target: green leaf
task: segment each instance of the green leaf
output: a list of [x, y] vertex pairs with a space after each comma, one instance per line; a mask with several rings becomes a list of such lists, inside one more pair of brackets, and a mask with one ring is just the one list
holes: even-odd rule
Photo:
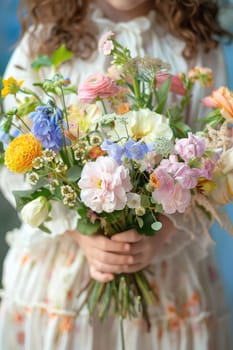
[[171, 127], [173, 131], [175, 137], [180, 138], [187, 137], [188, 133], [192, 131], [191, 130], [190, 127], [186, 124], [182, 122], [178, 122], [170, 124]]
[[62, 44], [53, 54], [51, 58], [52, 65], [53, 65], [55, 69], [63, 63], [68, 60], [72, 59], [74, 55], [73, 54], [71, 51], [66, 48], [64, 44]]
[[158, 104], [156, 108], [156, 113], [162, 114], [160, 113], [162, 113], [167, 101], [168, 95], [170, 89], [171, 83], [171, 78], [168, 78], [168, 79], [164, 81], [162, 85], [157, 89], [156, 94], [157, 102]]
[[158, 221], [154, 222], [151, 226], [151, 228], [155, 231], [159, 231], [162, 227], [162, 223]]
[[137, 231], [141, 234], [148, 236], [152, 236], [155, 235], [155, 230], [151, 229], [153, 228], [151, 227], [154, 221], [154, 219], [151, 214], [152, 213], [148, 212], [142, 217], [143, 221], [143, 227], [136, 227]]
[[41, 67], [50, 67], [52, 66], [52, 62], [50, 58], [46, 55], [40, 55], [32, 62], [31, 67], [37, 72], [39, 71]]
[[149, 197], [150, 196], [145, 195], [141, 195], [141, 206], [145, 208], [146, 208], [150, 207], [151, 203]]
[[68, 181], [74, 182], [78, 180], [80, 178], [82, 169], [77, 165], [75, 165], [70, 168], [69, 169], [67, 172], [67, 177]]
[[67, 87], [63, 87], [63, 91], [65, 95], [71, 94], [72, 93], [77, 94], [77, 86], [73, 85]]
[[100, 222], [91, 223], [87, 218], [79, 218], [78, 221], [77, 225], [77, 229], [81, 234], [86, 235], [91, 235], [97, 232], [100, 228]]
[[36, 190], [34, 189], [22, 191], [14, 191], [12, 192], [15, 198], [16, 206], [19, 211], [23, 208], [24, 205], [36, 198], [40, 196], [43, 196], [49, 200], [51, 198], [51, 194], [49, 190], [45, 188], [40, 189]]
[[137, 216], [136, 219], [139, 226], [141, 229], [143, 227], [144, 223], [143, 219], [141, 217]]
[[41, 224], [39, 227], [39, 229], [46, 233], [51, 234], [51, 230], [47, 228], [44, 224]]

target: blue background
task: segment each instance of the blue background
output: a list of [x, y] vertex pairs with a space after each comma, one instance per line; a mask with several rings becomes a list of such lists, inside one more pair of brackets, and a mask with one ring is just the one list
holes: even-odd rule
[[[18, 2], [17, 0], [0, 1], [0, 34], [1, 32], [0, 41], [0, 74], [3, 74], [4, 69], [8, 59], [13, 49], [13, 45], [14, 45], [19, 36], [20, 30], [16, 15], [16, 11]], [[216, 256], [220, 271], [226, 291], [231, 310], [233, 310], [233, 238], [227, 233], [220, 228], [218, 224], [215, 224], [212, 231], [212, 235], [216, 243]], [[7, 249], [4, 238], [5, 232], [19, 224], [19, 221], [15, 212], [0, 194], [0, 264], [2, 267], [2, 261]], [[228, 69], [229, 83], [233, 90], [233, 43], [229, 46], [225, 46], [224, 48], [228, 64]], [[223, 14], [222, 19], [222, 23], [233, 29], [233, 11], [232, 9]], [[233, 205], [229, 205], [226, 209], [231, 217], [233, 217]]]

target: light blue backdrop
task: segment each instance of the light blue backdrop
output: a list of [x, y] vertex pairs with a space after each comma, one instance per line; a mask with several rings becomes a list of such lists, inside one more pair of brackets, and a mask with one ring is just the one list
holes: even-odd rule
[[[0, 1], [0, 34], [1, 32], [0, 41], [0, 75], [3, 71], [10, 54], [10, 48], [17, 39], [19, 35], [19, 25], [16, 18], [16, 8], [19, 0]], [[212, 230], [212, 235], [216, 242], [216, 254], [218, 263], [230, 304], [233, 311], [233, 240], [231, 236], [220, 228], [218, 224], [215, 224]], [[4, 232], [19, 223], [16, 215], [7, 202], [0, 196], [0, 259], [2, 261], [6, 251], [6, 246], [4, 242]], [[224, 49], [228, 64], [228, 68], [229, 84], [233, 90], [233, 43], [229, 46], [225, 46]], [[233, 28], [233, 10], [224, 12], [222, 18], [222, 23]], [[233, 205], [228, 205], [226, 209], [231, 217], [233, 217]], [[223, 3], [233, 3], [233, 0], [226, 2]]]

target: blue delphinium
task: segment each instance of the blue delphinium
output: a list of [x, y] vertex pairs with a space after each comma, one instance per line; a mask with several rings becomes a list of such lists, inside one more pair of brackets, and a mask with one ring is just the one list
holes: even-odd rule
[[59, 151], [63, 145], [63, 135], [61, 127], [63, 116], [61, 109], [59, 108], [54, 109], [54, 108], [48, 105], [43, 106], [38, 106], [35, 112], [30, 113], [30, 117], [33, 121], [32, 132], [38, 140], [42, 143], [43, 147], [51, 149], [55, 151]]

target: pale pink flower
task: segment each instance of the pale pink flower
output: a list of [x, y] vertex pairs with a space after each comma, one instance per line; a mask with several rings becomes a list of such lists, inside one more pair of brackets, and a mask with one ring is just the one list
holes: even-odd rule
[[122, 165], [119, 165], [112, 157], [100, 157], [94, 162], [87, 162], [82, 171], [81, 178], [78, 183], [81, 190], [80, 197], [84, 204], [95, 212], [100, 213], [104, 211], [107, 212], [112, 212], [115, 210], [121, 210], [127, 205], [127, 194], [132, 188], [128, 169]]
[[121, 90], [121, 88], [117, 86], [113, 79], [105, 75], [98, 73], [88, 77], [84, 82], [80, 84], [78, 91], [78, 95], [80, 100], [85, 103], [90, 103], [94, 102], [97, 98], [101, 98], [102, 99], [111, 97], [117, 95]]
[[221, 87], [216, 90], [213, 91], [211, 96], [206, 97], [202, 99], [202, 103], [206, 106], [208, 107], [219, 108], [221, 111], [221, 113], [225, 119], [230, 121], [231, 123], [233, 119], [233, 94], [228, 88], [224, 87]]
[[109, 31], [102, 35], [99, 41], [98, 46], [99, 52], [104, 54], [105, 55], [110, 55], [111, 51], [114, 49], [114, 45], [111, 39], [114, 34], [112, 31]]
[[200, 168], [201, 172], [201, 176], [209, 180], [211, 180], [213, 177], [213, 173], [216, 163], [216, 162], [211, 159], [207, 158], [206, 157], [203, 161], [203, 166], [201, 170]]
[[173, 186], [171, 186], [170, 180], [168, 183], [168, 188], [164, 182], [161, 187], [155, 190], [152, 194], [152, 195], [156, 202], [157, 202], [162, 205], [165, 214], [172, 214], [176, 212], [177, 211], [181, 213], [185, 211], [189, 204], [191, 199], [191, 194], [189, 190], [183, 188], [179, 182], [175, 183], [173, 181]]
[[191, 189], [195, 187], [196, 187], [198, 180], [202, 174], [200, 169], [194, 168], [190, 168], [187, 163], [179, 162], [177, 156], [173, 155], [169, 155], [171, 156], [167, 159], [162, 160], [160, 166], [158, 167], [163, 169], [163, 170], [168, 172], [174, 179], [174, 180], [179, 182], [184, 189]]
[[156, 74], [156, 86], [159, 87], [163, 84], [163, 82], [167, 80], [169, 78], [171, 78], [171, 84], [170, 91], [176, 94], [184, 96], [186, 93], [186, 92], [185, 88], [181, 79], [178, 75], [173, 75], [166, 73], [164, 73], [160, 72]]
[[194, 158], [201, 158], [204, 153], [206, 149], [206, 143], [205, 139], [199, 136], [194, 135], [191, 133], [189, 133], [187, 138], [180, 139], [176, 141], [175, 148], [176, 153], [180, 156], [183, 160], [188, 161]]

